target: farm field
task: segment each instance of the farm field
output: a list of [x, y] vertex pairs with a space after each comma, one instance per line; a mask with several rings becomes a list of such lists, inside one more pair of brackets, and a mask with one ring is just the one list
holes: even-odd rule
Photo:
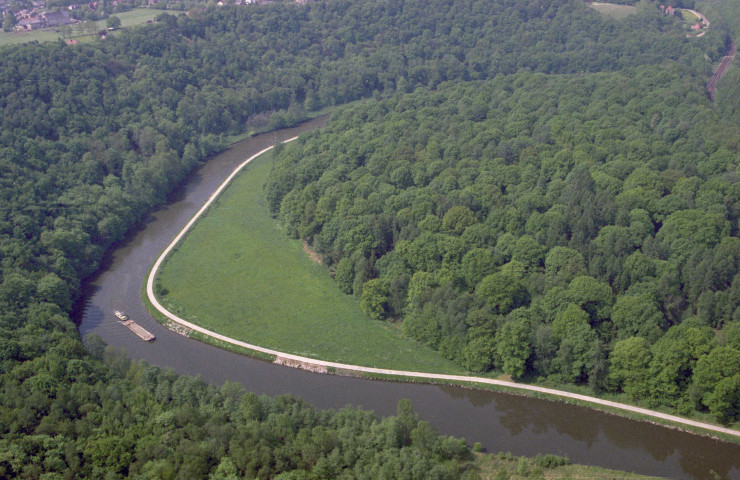
[[249, 166], [233, 183], [194, 228], [160, 271], [158, 298], [169, 310], [196, 324], [225, 335], [254, 344], [299, 355], [350, 364], [420, 371], [462, 372], [462, 368], [445, 359], [435, 352], [403, 337], [391, 323], [373, 321], [361, 311], [357, 299], [340, 291], [323, 266], [314, 263], [304, 251], [299, 241], [288, 239], [269, 215], [263, 200], [262, 185], [269, 172], [272, 155], [268, 154]]

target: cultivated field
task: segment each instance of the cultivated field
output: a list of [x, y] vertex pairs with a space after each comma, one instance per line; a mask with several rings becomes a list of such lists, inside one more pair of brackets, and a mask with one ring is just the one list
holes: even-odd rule
[[159, 277], [160, 291], [159, 300], [172, 312], [196, 324], [225, 335], [254, 344], [299, 355], [344, 363], [387, 368], [443, 372], [462, 372], [462, 368], [444, 359], [437, 353], [402, 337], [397, 328], [385, 322], [373, 321], [360, 310], [357, 299], [341, 293], [323, 266], [313, 263], [298, 241], [288, 239], [268, 213], [263, 201], [262, 186], [269, 171], [272, 154], [268, 154], [249, 165], [191, 231], [184, 242], [162, 267]]
[[589, 5], [598, 11], [603, 14], [616, 19], [620, 19], [625, 18], [632, 14], [636, 13], [636, 6], [622, 5], [594, 2]]

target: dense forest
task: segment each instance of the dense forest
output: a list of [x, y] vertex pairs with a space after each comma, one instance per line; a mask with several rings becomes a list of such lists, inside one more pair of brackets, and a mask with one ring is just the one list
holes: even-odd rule
[[[577, 1], [523, 1], [421, 0], [353, 2], [334, 0], [305, 6], [283, 3], [245, 8], [214, 8], [187, 16], [162, 14], [157, 21], [104, 41], [68, 47], [64, 42], [3, 47], [0, 79], [0, 476], [25, 478], [120, 477], [176, 478], [291, 475], [425, 478], [461, 476], [469, 453], [461, 441], [437, 437], [402, 404], [397, 418], [380, 421], [359, 411], [319, 412], [294, 400], [257, 398], [233, 384], [219, 388], [130, 360], [91, 337], [84, 346], [68, 314], [84, 279], [97, 270], [103, 254], [154, 208], [201, 160], [225, 146], [225, 136], [258, 127], [276, 128], [304, 118], [309, 111], [362, 98], [392, 98], [339, 115], [330, 128], [337, 156], [326, 156], [326, 142], [315, 136], [302, 174], [268, 195], [290, 229], [330, 255], [341, 287], [357, 294], [375, 318], [405, 316], [404, 331], [480, 371], [499, 367], [518, 376], [545, 375], [627, 392], [643, 380], [618, 376], [618, 351], [643, 348], [639, 361], [664, 366], [665, 379], [675, 372], [684, 382], [656, 397], [660, 403], [710, 408], [728, 418], [736, 413], [737, 373], [728, 360], [737, 354], [737, 325], [730, 308], [737, 295], [737, 184], [734, 177], [737, 149], [722, 132], [728, 128], [705, 101], [699, 84], [725, 49], [726, 30], [714, 28], [699, 42], [686, 40], [674, 21], [647, 7], [627, 23], [608, 20]], [[340, 139], [343, 131], [369, 138], [368, 128], [383, 136], [392, 122], [412, 141], [357, 144]], [[674, 340], [693, 345], [689, 357], [674, 358]], [[352, 221], [352, 243], [336, 246], [334, 241]], [[645, 307], [645, 321], [631, 323], [630, 311]], [[295, 150], [287, 149], [282, 164], [299, 160]], [[512, 352], [504, 352], [502, 338], [512, 338]], [[346, 225], [337, 212], [356, 212]], [[435, 112], [451, 118], [429, 124]], [[711, 362], [729, 366], [718, 375]], [[309, 187], [308, 177], [326, 180]], [[476, 82], [453, 88], [452, 81]]]
[[356, 294], [366, 312], [375, 319], [401, 320], [404, 332], [476, 372], [499, 370], [518, 378], [546, 378], [559, 383], [589, 384], [598, 391], [621, 391], [651, 406], [673, 406], [684, 412], [707, 408], [726, 422], [737, 416], [740, 379], [740, 244], [740, 180], [736, 175], [739, 127], [707, 108], [701, 79], [688, 68], [668, 62], [662, 65], [586, 76], [518, 74], [483, 83], [451, 84], [349, 109], [335, 116], [326, 130], [282, 153], [267, 186], [268, 203], [292, 235], [304, 239], [325, 256], [342, 291]]
[[715, 112], [703, 95], [705, 71], [680, 58], [645, 67], [603, 66], [604, 73], [583, 76], [522, 73], [482, 83], [443, 83], [433, 92], [425, 90], [352, 109], [334, 117], [328, 129], [282, 155], [266, 187], [269, 206], [291, 234], [308, 242], [326, 259], [341, 290], [357, 295], [365, 311], [373, 318], [401, 321], [404, 332], [476, 372], [500, 371], [518, 378], [591, 385], [595, 391], [622, 392], [651, 407], [670, 406], [681, 412], [709, 411], [724, 422], [735, 420], [740, 412], [740, 240], [738, 234], [740, 187], [737, 172], [740, 133], [732, 84]]

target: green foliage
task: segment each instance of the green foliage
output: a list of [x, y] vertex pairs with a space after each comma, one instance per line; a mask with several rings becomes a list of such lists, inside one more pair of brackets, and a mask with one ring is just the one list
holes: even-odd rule
[[671, 329], [651, 347], [652, 359], [648, 370], [651, 393], [649, 400], [655, 404], [662, 403], [674, 406], [681, 406], [689, 402], [688, 393], [692, 375], [698, 359], [710, 352], [713, 335], [711, 328], [700, 325], [698, 321], [691, 319]]
[[570, 461], [567, 457], [563, 457], [551, 454], [546, 454], [544, 455], [538, 454], [535, 459], [535, 462], [538, 466], [546, 468], [551, 468], [560, 466], [569, 465]]
[[112, 29], [116, 29], [121, 27], [121, 20], [119, 17], [115, 16], [109, 16], [106, 20], [106, 24], [107, 28]]
[[470, 454], [463, 440], [440, 436], [415, 414], [407, 399], [399, 403], [398, 416], [381, 420], [367, 412], [346, 408], [340, 411], [319, 411], [303, 402], [286, 397], [268, 398], [244, 392], [242, 386], [227, 383], [221, 388], [116, 355], [110, 355], [109, 364], [117, 363], [115, 372], [84, 357], [76, 361], [92, 370], [89, 379], [76, 375], [75, 382], [55, 382], [52, 369], [40, 372], [20, 383], [16, 372], [4, 375], [16, 392], [4, 388], [3, 416], [13, 421], [14, 429], [4, 429], [1, 442], [0, 469], [4, 477], [13, 478], [32, 474], [37, 478], [112, 476], [142, 476], [226, 479], [262, 476], [285, 478], [330, 478], [347, 469], [372, 478], [382, 471], [394, 478], [402, 478], [404, 471], [413, 471], [424, 477], [442, 474], [440, 478], [460, 478], [470, 468], [467, 464]]
[[497, 353], [496, 344], [496, 339], [491, 335], [482, 335], [478, 334], [465, 345], [464, 353], [465, 365], [467, 369], [473, 372], [486, 372], [495, 366]]
[[610, 356], [611, 366], [609, 379], [614, 389], [623, 391], [634, 399], [646, 398], [650, 393], [649, 376], [648, 368], [651, 362], [652, 356], [649, 343], [642, 337], [632, 337], [616, 342]]
[[[642, 5], [628, 22], [613, 22], [578, 2], [539, 1], [405, 0], [396, 3], [336, 1], [304, 9], [283, 1], [252, 8], [212, 8], [189, 16], [161, 14], [157, 22], [100, 42], [72, 47], [57, 42], [3, 48], [0, 72], [0, 372], [0, 476], [33, 478], [126, 476], [136, 478], [276, 477], [284, 475], [332, 478], [349, 471], [360, 477], [459, 478], [464, 450], [457, 441], [435, 437], [409, 413], [381, 421], [360, 411], [320, 412], [288, 398], [267, 399], [215, 387], [135, 362], [91, 336], [85, 351], [66, 313], [84, 278], [94, 274], [105, 252], [172, 191], [201, 160], [224, 147], [224, 136], [291, 123], [323, 107], [372, 96], [380, 100], [338, 112], [324, 133], [308, 135], [299, 147], [285, 147], [265, 188], [266, 204], [291, 233], [321, 250], [342, 288], [362, 297], [365, 284], [387, 286], [385, 314], [404, 315], [402, 330], [478, 372], [503, 367], [515, 375], [550, 376], [599, 385], [605, 359], [611, 367], [608, 385], [654, 405], [707, 409], [725, 422], [737, 418], [738, 374], [716, 366], [738, 348], [740, 281], [738, 274], [737, 90], [732, 72], [720, 84], [716, 108], [708, 108], [703, 86], [711, 63], [724, 53], [726, 31], [736, 30], [737, 2], [710, 2], [718, 20], [700, 42], [687, 41], [675, 24]], [[531, 354], [522, 367], [528, 334]], [[647, 378], [630, 374], [635, 367], [647, 372]], [[648, 314], [630, 315], [643, 304]]]
[[354, 279], [354, 266], [352, 262], [349, 258], [344, 257], [338, 262], [334, 278], [341, 291], [348, 294], [352, 293], [352, 287]]
[[[355, 267], [362, 262], [362, 275], [354, 277], [353, 292], [377, 278], [398, 281], [407, 298], [403, 308], [393, 307], [406, 335], [434, 348], [473, 371], [501, 370], [514, 376], [589, 384], [593, 389], [625, 392], [637, 399], [687, 409], [695, 362], [709, 351], [704, 326], [681, 327], [694, 314], [707, 326], [718, 328], [733, 321], [740, 297], [737, 182], [729, 173], [737, 166], [737, 145], [729, 140], [740, 131], [719, 112], [706, 113], [701, 47], [694, 43], [689, 52], [665, 48], [662, 63], [634, 67], [618, 62], [600, 64], [598, 73], [553, 76], [539, 73], [536, 60], [531, 73], [503, 75], [487, 81], [441, 83], [434, 91], [418, 90], [336, 112], [326, 129], [281, 154], [265, 187], [287, 229], [320, 238], [319, 250], [334, 264], [350, 259]], [[613, 30], [617, 36], [630, 35], [643, 54], [673, 34], [673, 24], [645, 8]], [[724, 43], [717, 37], [705, 53], [714, 60]], [[313, 202], [326, 204], [318, 222], [304, 213], [313, 211]], [[630, 376], [631, 362], [637, 362], [650, 378]], [[520, 310], [528, 321], [518, 324], [507, 317]], [[694, 346], [677, 348], [684, 341]]]
[[590, 327], [588, 314], [577, 305], [570, 303], [567, 307], [557, 314], [552, 325], [553, 333], [560, 346], [557, 353], [556, 363], [560, 373], [567, 381], [580, 382], [589, 377], [587, 369], [593, 356], [597, 340], [596, 334]]
[[360, 301], [360, 305], [364, 312], [373, 319], [378, 320], [384, 319], [388, 316], [389, 312], [388, 298], [389, 294], [389, 282], [383, 279], [374, 279], [364, 283]]
[[710, 412], [723, 422], [729, 422], [737, 416], [740, 403], [740, 350], [729, 347], [718, 347], [699, 359], [694, 370], [694, 377], [692, 386], [694, 395], [697, 401], [709, 408]]
[[725, 341], [726, 345], [737, 350], [740, 350], [740, 321], [736, 320], [725, 325], [721, 332]]
[[444, 215], [442, 221], [442, 228], [447, 231], [453, 234], [460, 235], [470, 226], [476, 223], [475, 214], [467, 207], [458, 205], [450, 208]]
[[586, 273], [585, 266], [585, 261], [582, 254], [575, 250], [564, 246], [556, 246], [549, 251], [545, 260], [545, 269], [547, 278], [554, 284], [565, 286], [577, 276], [580, 276]]
[[733, 375], [735, 376], [725, 378], [719, 381], [712, 392], [708, 396], [705, 402], [708, 406], [710, 410], [720, 422], [729, 423], [737, 419], [740, 408], [740, 375]]
[[11, 32], [15, 26], [17, 22], [16, 18], [15, 18], [14, 14], [9, 11], [9, 12], [4, 15], [2, 23], [2, 28], [4, 32]]
[[662, 334], [662, 330], [665, 326], [665, 321], [663, 315], [654, 299], [646, 295], [636, 296], [625, 295], [618, 298], [613, 308], [611, 318], [623, 338], [639, 335], [651, 339], [656, 339]]
[[529, 295], [524, 285], [522, 284], [518, 275], [502, 271], [484, 277], [476, 288], [476, 296], [482, 301], [486, 303], [490, 306], [494, 313], [501, 314], [506, 314], [516, 308], [526, 305], [529, 299]]
[[527, 318], [520, 318], [515, 311], [505, 323], [501, 327], [496, 336], [496, 351], [501, 362], [501, 368], [503, 372], [510, 375], [515, 378], [520, 377], [526, 372], [526, 363], [531, 354], [530, 339], [532, 333], [530, 323]]
[[[404, 308], [407, 296], [403, 275], [390, 265], [375, 267], [389, 276], [373, 279], [363, 285], [358, 280], [366, 281], [371, 265], [363, 258], [343, 263], [352, 269], [354, 277], [347, 275], [345, 285], [358, 285], [355, 298], [341, 293], [327, 271], [307, 257], [300, 241], [290, 240], [278, 229], [264, 206], [260, 187], [271, 169], [272, 154], [256, 159], [245, 172], [238, 176], [210, 210], [200, 219], [174, 254], [162, 266], [157, 279], [163, 290], [155, 290], [161, 302], [197, 324], [230, 337], [282, 351], [295, 353], [338, 362], [396, 369], [403, 365], [410, 370], [437, 369], [460, 372], [462, 368], [447, 360], [440, 354], [403, 337], [397, 329], [387, 327], [369, 319], [386, 319]], [[337, 269], [341, 281], [343, 269]], [[209, 278], [205, 284], [198, 279]]]

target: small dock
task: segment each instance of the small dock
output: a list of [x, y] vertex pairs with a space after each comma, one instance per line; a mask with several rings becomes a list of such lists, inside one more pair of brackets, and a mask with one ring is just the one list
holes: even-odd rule
[[129, 319], [127, 315], [122, 312], [118, 310], [114, 312], [120, 323], [121, 323], [125, 326], [140, 338], [145, 341], [149, 342], [153, 341], [156, 337], [141, 326], [133, 320]]

